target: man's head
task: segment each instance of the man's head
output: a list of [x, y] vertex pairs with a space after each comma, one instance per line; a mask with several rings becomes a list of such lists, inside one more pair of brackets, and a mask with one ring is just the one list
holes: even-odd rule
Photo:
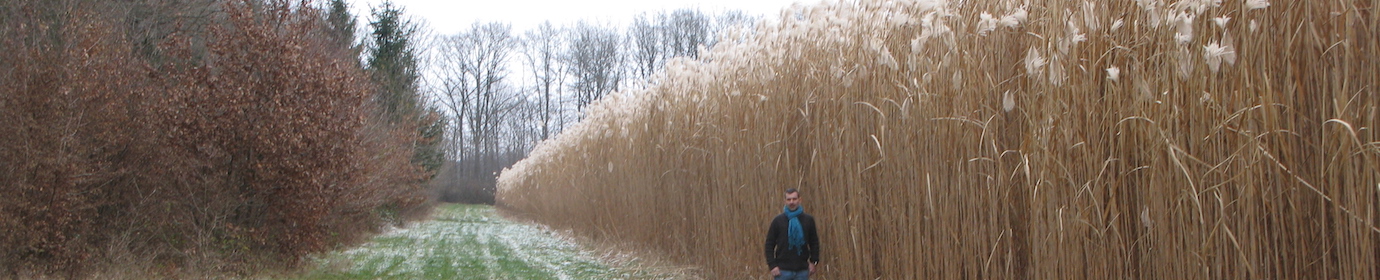
[[788, 209], [794, 210], [798, 208], [801, 202], [800, 195], [798, 190], [794, 188], [790, 188], [785, 191], [785, 203]]

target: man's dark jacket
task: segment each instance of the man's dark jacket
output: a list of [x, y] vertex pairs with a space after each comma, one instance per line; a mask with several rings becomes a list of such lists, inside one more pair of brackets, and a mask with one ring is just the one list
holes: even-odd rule
[[792, 271], [807, 270], [809, 263], [819, 263], [820, 250], [819, 239], [817, 234], [815, 221], [813, 217], [804, 213], [797, 217], [804, 231], [806, 243], [798, 255], [796, 248], [789, 248], [789, 218], [783, 213], [774, 218], [771, 222], [765, 242], [765, 253], [768, 269], [778, 267], [782, 270], [788, 270]]

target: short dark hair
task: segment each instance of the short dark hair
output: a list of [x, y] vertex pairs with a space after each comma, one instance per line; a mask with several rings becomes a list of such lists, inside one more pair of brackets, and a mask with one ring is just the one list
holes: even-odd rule
[[789, 188], [785, 190], [785, 194], [798, 193], [799, 193], [799, 190], [795, 188]]

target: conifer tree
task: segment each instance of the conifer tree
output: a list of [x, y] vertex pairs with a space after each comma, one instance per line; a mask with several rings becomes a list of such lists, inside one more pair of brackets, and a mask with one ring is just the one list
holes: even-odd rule
[[389, 2], [384, 2], [379, 7], [372, 9], [373, 18], [369, 24], [372, 29], [367, 68], [379, 90], [375, 98], [382, 109], [383, 118], [391, 124], [414, 126], [419, 139], [414, 145], [413, 162], [424, 167], [429, 171], [436, 171], [444, 160], [444, 153], [442, 149], [440, 128], [445, 124], [437, 109], [424, 106], [419, 90], [420, 79], [417, 50], [414, 40], [418, 30], [416, 25], [404, 17], [402, 9]]
[[357, 60], [361, 49], [356, 41], [355, 33], [357, 29], [357, 19], [349, 10], [349, 5], [343, 0], [332, 0], [326, 8], [325, 21], [329, 38], [338, 46], [342, 49], [349, 50], [349, 54]]

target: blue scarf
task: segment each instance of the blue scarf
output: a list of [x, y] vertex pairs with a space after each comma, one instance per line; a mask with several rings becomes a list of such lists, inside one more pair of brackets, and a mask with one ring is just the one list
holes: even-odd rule
[[803, 206], [798, 206], [795, 211], [791, 211], [788, 206], [783, 206], [783, 213], [789, 218], [788, 235], [789, 248], [793, 248], [796, 249], [797, 254], [803, 254], [803, 249], [805, 242], [804, 231], [798, 218], [803, 212]]

